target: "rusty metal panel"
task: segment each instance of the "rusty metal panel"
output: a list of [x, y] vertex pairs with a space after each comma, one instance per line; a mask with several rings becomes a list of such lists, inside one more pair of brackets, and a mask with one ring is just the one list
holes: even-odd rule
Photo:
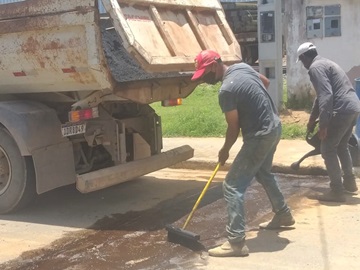
[[63, 1], [55, 0], [27, 0], [23, 1], [18, 1], [7, 4], [1, 6], [0, 13], [0, 21], [5, 19], [39, 15], [60, 13], [61, 12], [77, 11], [79, 13], [86, 13], [88, 9], [93, 8], [95, 4], [95, 0], [61, 0]]
[[[4, 4], [15, 3], [19, 2], [30, 1], [28, 0], [0, 0], [0, 5]], [[101, 13], [105, 13], [106, 11], [102, 4], [101, 0], [99, 0], [98, 6], [99, 8], [99, 12]]]
[[111, 78], [102, 49], [101, 33], [98, 25], [97, 8], [94, 0], [64, 0], [60, 1], [52, 0], [28, 0], [23, 2], [19, 2], [1, 6], [0, 11], [0, 55], [4, 56], [0, 59], [0, 93], [23, 93], [46, 92], [77, 91], [87, 91], [107, 89], [111, 89]]

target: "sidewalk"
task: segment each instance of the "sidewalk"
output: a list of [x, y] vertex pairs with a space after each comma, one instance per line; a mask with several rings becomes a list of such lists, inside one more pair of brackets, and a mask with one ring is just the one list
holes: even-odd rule
[[[300, 168], [298, 170], [294, 170], [290, 167], [293, 162], [297, 162], [303, 156], [314, 148], [304, 140], [281, 140], [276, 151], [273, 164], [273, 171], [279, 173], [310, 175], [326, 175], [326, 170], [323, 160], [320, 155], [312, 156], [307, 158], [300, 164]], [[206, 169], [213, 170], [217, 164], [218, 153], [224, 142], [225, 138], [186, 138], [163, 138], [164, 151], [183, 145], [190, 145], [194, 150], [194, 157], [188, 160], [175, 165], [176, 168], [197, 169]], [[240, 137], [230, 151], [230, 156], [225, 165], [220, 168], [220, 170], [228, 170], [231, 163], [242, 146], [242, 141]], [[354, 171], [357, 177], [360, 177], [360, 167], [355, 167]]]

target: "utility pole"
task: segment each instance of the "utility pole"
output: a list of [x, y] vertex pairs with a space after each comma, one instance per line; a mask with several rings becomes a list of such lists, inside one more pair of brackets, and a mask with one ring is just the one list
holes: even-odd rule
[[274, 102], [276, 107], [279, 109], [282, 103], [283, 87], [282, 48], [283, 44], [282, 37], [282, 0], [258, 0], [258, 23], [259, 57], [259, 69], [260, 73], [266, 76], [270, 81], [270, 85], [268, 91]]

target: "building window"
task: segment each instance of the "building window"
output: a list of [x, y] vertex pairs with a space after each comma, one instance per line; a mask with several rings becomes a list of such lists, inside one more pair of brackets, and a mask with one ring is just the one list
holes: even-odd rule
[[328, 5], [326, 6], [310, 6], [306, 7], [307, 27], [307, 38], [311, 39], [315, 38], [332, 37], [337, 36], [341, 36], [341, 5]]

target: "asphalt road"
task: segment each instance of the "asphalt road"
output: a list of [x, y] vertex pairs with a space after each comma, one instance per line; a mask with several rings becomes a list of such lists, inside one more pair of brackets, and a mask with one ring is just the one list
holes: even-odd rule
[[[288, 266], [294, 263], [285, 250], [297, 246], [292, 244], [291, 235], [298, 230], [281, 233], [258, 230], [258, 224], [272, 216], [269, 203], [263, 190], [256, 182], [247, 190], [246, 211], [249, 240], [250, 255], [248, 259], [236, 258], [221, 259], [208, 257], [206, 250], [225, 241], [226, 208], [222, 195], [222, 182], [226, 172], [219, 171], [199, 208], [187, 229], [200, 234], [202, 239], [197, 246], [184, 246], [167, 242], [165, 224], [172, 224], [181, 227], [212, 171], [166, 169], [115, 187], [85, 195], [77, 192], [73, 186], [65, 187], [43, 195], [34, 204], [22, 211], [12, 215], [0, 216], [0, 269], [7, 270], [22, 269], [54, 270], [147, 269], [151, 270], [168, 269], [239, 269], [240, 260], [248, 265], [246, 269], [258, 269], [255, 265], [266, 265], [265, 254], [281, 258], [285, 256], [287, 260], [282, 267], [268, 265], [268, 269], [328, 269], [320, 256], [318, 261], [313, 262], [315, 266], [298, 264], [299, 268]], [[327, 187], [327, 179], [321, 176], [313, 177], [308, 176], [278, 175], [280, 185], [293, 210], [300, 213], [313, 205], [303, 200], [310, 193]], [[256, 256], [260, 256], [265, 260], [261, 263]], [[302, 259], [303, 255], [292, 252], [293, 256], [297, 254]]]
[[[102, 230], [106, 226], [106, 220], [120, 219], [125, 223], [132, 219], [131, 214], [139, 215], [157, 207], [163, 202], [168, 202], [172, 205], [172, 200], [178, 196], [195, 196], [204, 183], [211, 173], [207, 171], [177, 170], [166, 169], [111, 188], [87, 194], [80, 194], [74, 186], [68, 186], [42, 195], [31, 205], [25, 209], [14, 214], [0, 216], [0, 264], [10, 260], [18, 258], [28, 251], [44, 248], [59, 239], [83, 234], [94, 230], [88, 228], [96, 227], [96, 230]], [[141, 228], [128, 226], [124, 234], [141, 234]], [[219, 171], [218, 176], [223, 177], [224, 173]], [[178, 217], [174, 219], [165, 220], [169, 222], [175, 221]], [[188, 209], [184, 209], [182, 215], [185, 215]], [[165, 225], [160, 223], [157, 227]]]

